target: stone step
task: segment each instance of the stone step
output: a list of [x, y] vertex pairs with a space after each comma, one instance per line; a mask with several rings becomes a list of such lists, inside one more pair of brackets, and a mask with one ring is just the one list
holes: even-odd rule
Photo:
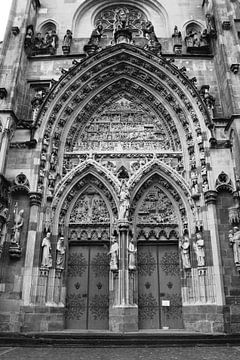
[[76, 347], [156, 347], [195, 346], [218, 346], [229, 345], [240, 346], [240, 334], [209, 334], [189, 333], [179, 332], [175, 333], [171, 332], [147, 333], [123, 333], [97, 332], [89, 332], [85, 333], [81, 332], [67, 332], [55, 333], [51, 332], [39, 333], [29, 333], [25, 334], [19, 333], [0, 333], [0, 347], [6, 346], [21, 347], [37, 347], [41, 346]]

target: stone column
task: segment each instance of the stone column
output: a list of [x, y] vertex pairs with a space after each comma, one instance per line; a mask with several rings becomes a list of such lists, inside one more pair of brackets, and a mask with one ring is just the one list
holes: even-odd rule
[[207, 206], [208, 224], [211, 237], [211, 242], [213, 262], [213, 272], [215, 279], [215, 291], [216, 301], [217, 305], [223, 306], [225, 303], [224, 289], [222, 269], [221, 252], [220, 247], [218, 230], [217, 223], [216, 218], [217, 220], [216, 208], [217, 192], [213, 190], [208, 190], [204, 195]]
[[117, 332], [121, 332], [138, 331], [138, 308], [136, 304], [131, 304], [130, 301], [130, 290], [129, 292], [130, 281], [128, 261], [128, 241], [129, 227], [130, 225], [128, 221], [121, 220], [118, 224], [119, 238], [119, 258], [118, 281], [118, 289], [114, 289], [118, 294], [118, 302], [110, 308], [110, 314], [109, 318], [110, 326], [110, 330]]
[[[37, 228], [39, 220], [39, 208], [41, 204], [42, 194], [37, 192], [33, 192], [29, 194], [30, 196], [30, 207], [29, 226], [28, 231], [26, 251], [24, 268], [23, 283], [22, 295], [23, 299], [23, 304], [28, 306], [31, 302], [31, 287], [35, 284], [37, 279], [34, 279], [33, 267], [34, 261], [35, 248], [36, 242]], [[38, 274], [35, 274], [36, 278]]]

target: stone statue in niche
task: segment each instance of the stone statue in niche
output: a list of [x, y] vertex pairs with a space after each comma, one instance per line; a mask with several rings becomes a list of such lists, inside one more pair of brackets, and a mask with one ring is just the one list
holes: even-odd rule
[[33, 44], [33, 40], [34, 32], [33, 25], [29, 25], [27, 28], [25, 37], [24, 44], [25, 49], [31, 49]]
[[143, 31], [143, 36], [147, 39], [148, 43], [144, 48], [153, 52], [160, 55], [161, 53], [161, 45], [158, 40], [157, 36], [156, 36], [153, 24], [149, 21], [148, 21], [144, 23], [143, 22], [142, 33]]
[[128, 254], [129, 266], [129, 270], [136, 270], [136, 258], [137, 250], [133, 239], [131, 239], [131, 240], [128, 247], [128, 252], [129, 256]]
[[56, 265], [56, 269], [60, 270], [64, 270], [65, 266], [65, 259], [66, 247], [64, 245], [64, 237], [60, 237], [57, 243], [57, 250]]
[[234, 259], [235, 264], [239, 264], [240, 266], [240, 231], [238, 227], [236, 226], [233, 228], [234, 229], [229, 231], [229, 240], [231, 245], [233, 249]]
[[13, 230], [13, 237], [11, 241], [12, 245], [13, 243], [15, 244], [19, 246], [20, 246], [20, 238], [21, 232], [24, 222], [23, 213], [24, 215], [24, 211], [22, 208], [18, 213], [17, 205], [18, 207], [17, 203], [16, 203], [14, 211], [15, 216]]
[[52, 263], [51, 246], [51, 242], [50, 240], [51, 234], [49, 231], [46, 235], [46, 237], [42, 240], [42, 244], [41, 245], [43, 250], [42, 255], [42, 261], [41, 266], [46, 268], [50, 268], [52, 267]]
[[120, 201], [119, 212], [119, 216], [118, 220], [127, 220], [128, 218], [129, 209], [130, 203], [130, 196], [128, 188], [126, 181], [126, 179], [122, 179], [122, 181], [119, 194]]
[[68, 29], [66, 32], [65, 36], [64, 36], [62, 49], [64, 54], [66, 54], [70, 53], [70, 50], [72, 42], [72, 34], [71, 30]]
[[111, 256], [110, 261], [110, 269], [111, 271], [115, 271], [118, 270], [118, 261], [119, 249], [119, 245], [117, 239], [113, 236], [112, 235], [111, 240], [110, 250], [107, 254]]
[[198, 267], [206, 266], [205, 265], [205, 247], [204, 240], [202, 237], [201, 233], [196, 233], [196, 239], [193, 243], [193, 247], [197, 258], [197, 263]]
[[103, 27], [101, 23], [96, 26], [96, 27], [92, 32], [90, 39], [88, 43], [90, 45], [94, 45], [98, 46], [100, 42], [101, 38], [103, 34]]
[[181, 253], [183, 268], [185, 269], [189, 269], [191, 268], [190, 255], [190, 242], [189, 238], [187, 234], [185, 234], [181, 240], [180, 238], [179, 246]]

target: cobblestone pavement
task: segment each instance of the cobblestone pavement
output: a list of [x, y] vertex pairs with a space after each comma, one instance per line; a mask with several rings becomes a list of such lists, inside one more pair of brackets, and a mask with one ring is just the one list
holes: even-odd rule
[[0, 348], [0, 360], [71, 360], [148, 360], [240, 360], [240, 347], [201, 347], [165, 348], [55, 348], [51, 347], [45, 348]]

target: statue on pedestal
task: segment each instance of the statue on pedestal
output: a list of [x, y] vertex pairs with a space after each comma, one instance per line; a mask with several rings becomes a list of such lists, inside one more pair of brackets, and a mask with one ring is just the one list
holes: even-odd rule
[[56, 269], [63, 270], [64, 270], [65, 266], [65, 259], [66, 247], [64, 245], [64, 237], [60, 237], [57, 243], [57, 250], [56, 265]]
[[133, 240], [132, 238], [131, 240], [128, 247], [129, 259], [129, 270], [136, 270], [136, 258], [137, 250]]
[[233, 228], [234, 229], [229, 231], [229, 240], [233, 248], [234, 260], [235, 264], [240, 264], [240, 231], [238, 227], [236, 226]]
[[200, 267], [205, 266], [205, 256], [204, 239], [202, 237], [201, 233], [197, 233], [196, 235], [196, 239], [193, 244], [193, 246], [197, 259], [197, 265]]
[[43, 249], [42, 256], [42, 261], [41, 266], [47, 268], [51, 268], [52, 266], [52, 262], [51, 247], [51, 243], [50, 238], [51, 234], [52, 233], [48, 232], [42, 242], [42, 245], [41, 245]]
[[11, 241], [12, 245], [13, 243], [19, 246], [20, 246], [20, 240], [21, 230], [23, 226], [24, 222], [23, 213], [24, 215], [24, 211], [22, 208], [18, 213], [17, 210], [17, 203], [15, 206], [15, 216], [13, 230], [14, 234], [12, 239]]
[[181, 253], [182, 261], [184, 270], [185, 269], [189, 269], [191, 268], [190, 257], [190, 242], [189, 237], [185, 234], [181, 240], [180, 239], [179, 246]]
[[120, 189], [119, 195], [120, 199], [119, 213], [119, 217], [118, 220], [127, 220], [128, 218], [129, 209], [130, 205], [130, 196], [127, 184], [125, 179], [123, 179], [122, 182]]
[[111, 240], [110, 250], [107, 254], [111, 256], [110, 263], [110, 269], [111, 271], [115, 271], [118, 270], [118, 261], [119, 249], [119, 245], [117, 239], [113, 236], [112, 235]]

